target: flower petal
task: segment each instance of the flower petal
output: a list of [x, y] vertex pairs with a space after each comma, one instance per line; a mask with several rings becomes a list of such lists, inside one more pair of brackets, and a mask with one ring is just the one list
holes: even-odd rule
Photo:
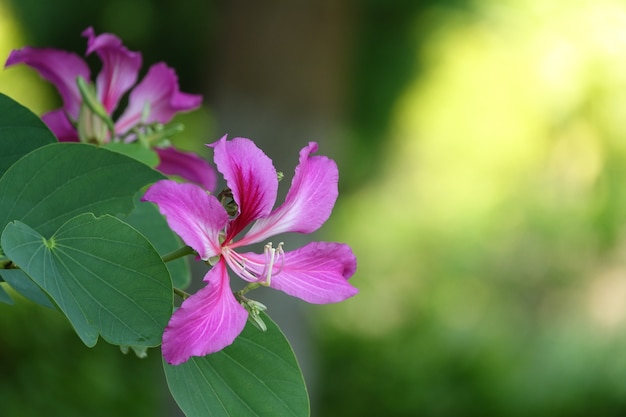
[[[329, 242], [312, 242], [299, 249], [285, 253], [282, 262], [280, 258], [275, 260], [274, 268], [269, 286], [310, 303], [319, 304], [332, 303], [342, 301], [356, 294], [358, 290], [347, 281], [356, 272], [356, 258], [348, 245]], [[247, 268], [252, 268], [256, 265], [263, 264], [265, 259], [264, 254], [247, 253], [240, 255], [251, 262], [246, 263]], [[262, 274], [260, 270], [255, 272]]]
[[86, 81], [90, 81], [90, 71], [88, 66], [84, 60], [76, 54], [61, 50], [53, 49], [43, 49], [26, 47], [11, 52], [5, 64], [6, 67], [21, 63], [23, 63], [38, 71], [41, 77], [55, 85], [62, 98], [64, 109], [71, 117], [77, 118], [79, 113], [80, 108], [81, 98], [76, 81], [79, 76], [83, 77]]
[[161, 213], [165, 216], [169, 226], [181, 237], [183, 241], [197, 252], [201, 259], [206, 260], [219, 254], [221, 250], [219, 239], [219, 233], [225, 226], [228, 220], [228, 216], [225, 210], [215, 197], [209, 194], [199, 186], [189, 183], [180, 183], [170, 180], [161, 180], [150, 186], [141, 201], [149, 201], [157, 204]]
[[76, 129], [69, 121], [64, 109], [58, 109], [42, 115], [42, 120], [54, 134], [60, 142], [78, 142], [79, 138]]
[[88, 38], [88, 44], [86, 54], [88, 55], [94, 52], [98, 55], [102, 62], [102, 68], [96, 79], [96, 89], [98, 94], [98, 98], [109, 114], [113, 113], [123, 95], [135, 84], [142, 61], [141, 53], [130, 51], [124, 47], [120, 39], [112, 34], [106, 33], [96, 36], [92, 27], [88, 27], [81, 35]]
[[278, 187], [277, 173], [271, 161], [251, 140], [243, 138], [234, 138], [228, 142], [225, 135], [218, 141], [210, 145], [214, 148], [214, 160], [218, 169], [223, 175], [239, 208], [239, 214], [231, 223], [227, 232], [226, 242], [229, 241], [253, 221], [270, 213], [276, 199]]
[[299, 164], [296, 168], [294, 177], [284, 203], [268, 216], [257, 220], [244, 237], [236, 243], [233, 247], [245, 245], [262, 241], [271, 236], [287, 232], [312, 233], [320, 227], [330, 216], [338, 195], [338, 169], [334, 161], [324, 156], [311, 156], [310, 154], [317, 150], [317, 143], [311, 142], [304, 148], [300, 152]]
[[205, 160], [201, 158], [196, 154], [191, 152], [183, 152], [171, 146], [166, 148], [154, 148], [159, 156], [160, 162], [156, 169], [167, 175], [175, 175], [202, 186], [205, 190], [210, 191], [215, 189], [217, 180], [215, 172], [211, 165]]
[[[148, 124], [156, 122], [163, 123], [168, 123], [176, 113], [195, 109], [201, 105], [202, 96], [183, 93], [179, 91], [178, 79], [175, 71], [162, 62], [151, 66], [145, 77], [132, 91], [129, 97], [129, 104], [116, 124], [116, 133], [123, 133], [139, 123], [144, 123]], [[144, 112], [145, 108], [149, 110], [146, 119]]]
[[204, 277], [209, 284], [184, 301], [181, 306], [173, 315], [163, 334], [162, 352], [165, 359], [169, 364], [177, 365], [186, 361], [192, 356], [204, 356], [218, 351], [231, 344], [242, 331], [245, 326], [248, 314], [244, 307], [239, 304], [232, 293], [229, 282], [229, 278], [223, 261], [216, 264]]

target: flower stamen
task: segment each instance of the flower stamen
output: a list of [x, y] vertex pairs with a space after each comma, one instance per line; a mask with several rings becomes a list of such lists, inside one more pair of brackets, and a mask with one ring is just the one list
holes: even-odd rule
[[274, 264], [277, 258], [280, 258], [280, 264], [278, 272], [276, 274], [280, 273], [282, 269], [284, 261], [284, 252], [282, 248], [284, 242], [280, 242], [277, 248], [273, 248], [271, 242], [265, 245], [264, 252], [266, 259], [266, 263], [263, 271], [261, 277], [265, 276], [265, 280], [259, 282], [263, 285], [269, 287], [271, 284], [271, 279], [274, 267]]
[[231, 267], [239, 276], [248, 281], [253, 282], [258, 281], [258, 277], [251, 269], [246, 266], [246, 262], [250, 262], [250, 261], [235, 251], [228, 248], [224, 248], [228, 251], [224, 255], [227, 262]]
[[[228, 247], [224, 247], [222, 255], [227, 263], [240, 277], [249, 282], [248, 286], [241, 293], [241, 295], [260, 286], [270, 287], [273, 275], [274, 277], [281, 272], [284, 264], [285, 256], [283, 248], [284, 243], [281, 241], [275, 249], [271, 243], [266, 244], [264, 248], [264, 260], [259, 262], [255, 259], [240, 254]], [[215, 259], [219, 260], [221, 256], [217, 256]], [[211, 265], [215, 264], [207, 262]]]

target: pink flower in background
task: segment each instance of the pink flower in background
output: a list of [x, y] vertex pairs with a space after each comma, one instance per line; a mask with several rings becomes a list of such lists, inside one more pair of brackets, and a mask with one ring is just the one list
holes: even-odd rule
[[201, 356], [218, 351], [232, 343], [244, 328], [248, 313], [232, 292], [227, 267], [245, 281], [269, 286], [308, 302], [320, 304], [338, 302], [355, 295], [359, 291], [347, 281], [356, 271], [356, 258], [348, 245], [330, 242], [314, 242], [292, 251], [283, 251], [281, 242], [275, 246], [268, 242], [262, 254], [238, 251], [244, 246], [266, 241], [271, 236], [287, 232], [311, 233], [317, 230], [330, 216], [338, 194], [338, 171], [335, 162], [325, 156], [312, 156], [317, 149], [317, 144], [311, 143], [300, 151], [299, 164], [283, 204], [274, 209], [278, 187], [277, 173], [270, 159], [249, 139], [237, 138], [227, 142], [225, 137], [211, 145], [214, 149], [214, 161], [225, 179], [237, 208], [235, 216], [231, 217], [219, 200], [194, 184], [185, 184], [167, 180], [157, 182], [148, 189], [143, 199], [157, 204], [172, 229], [205, 261], [213, 265], [204, 278], [207, 285], [185, 300], [173, 315], [164, 333], [162, 349], [166, 362], [178, 365], [193, 356]]
[[[21, 62], [38, 71], [43, 78], [55, 85], [63, 101], [63, 107], [44, 114], [42, 119], [60, 141], [81, 141], [103, 143], [115, 140], [121, 140], [127, 142], [137, 140], [137, 130], [155, 123], [164, 124], [170, 122], [176, 113], [197, 109], [201, 104], [202, 96], [180, 92], [176, 73], [164, 63], [158, 63], [151, 66], [142, 81], [135, 86], [142, 63], [141, 53], [129, 51], [115, 35], [106, 33], [96, 36], [93, 29], [89, 27], [81, 34], [88, 39], [86, 55], [96, 53], [102, 62], [102, 67], [95, 81], [95, 96], [107, 118], [111, 118], [124, 95], [130, 90], [128, 105], [113, 124], [113, 137], [102, 119], [97, 117], [85, 106], [77, 81], [79, 77], [89, 83], [91, 79], [90, 69], [85, 60], [76, 54], [58, 49], [25, 47], [11, 52], [5, 64], [6, 68]], [[206, 161], [192, 153], [179, 151], [167, 145], [157, 149], [162, 164], [156, 168], [167, 174], [179, 175], [210, 190], [215, 187], [215, 174]]]

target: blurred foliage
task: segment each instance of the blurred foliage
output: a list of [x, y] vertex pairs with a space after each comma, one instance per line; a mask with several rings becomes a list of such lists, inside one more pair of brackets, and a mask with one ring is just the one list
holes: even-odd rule
[[317, 415], [330, 417], [339, 416], [487, 416], [619, 416], [624, 414], [624, 394], [626, 387], [623, 376], [626, 371], [624, 349], [617, 345], [611, 346], [601, 341], [591, 339], [579, 328], [524, 331], [513, 326], [506, 330], [500, 322], [511, 320], [509, 315], [494, 317], [469, 330], [450, 329], [448, 323], [425, 312], [407, 318], [411, 323], [380, 338], [371, 338], [355, 335], [321, 336], [324, 348], [320, 356], [325, 359], [328, 372], [325, 376], [320, 410]]
[[133, 415], [150, 417], [167, 415], [164, 408], [165, 387], [162, 392], [156, 382], [164, 384], [159, 350], [150, 350], [147, 359], [139, 359], [132, 353], [125, 355], [121, 353], [119, 348], [101, 341], [92, 349], [86, 349], [63, 315], [34, 304], [12, 293], [16, 303], [12, 305], [0, 304], [0, 414], [4, 417], [79, 417], [88, 416], [101, 417]]
[[356, 3], [356, 11], [357, 15], [350, 83], [349, 117], [352, 131], [351, 150], [354, 156], [350, 169], [343, 177], [343, 184], [347, 188], [374, 177], [378, 174], [378, 157], [384, 149], [384, 135], [391, 121], [395, 101], [415, 77], [419, 76], [423, 63], [416, 51], [437, 29], [441, 21], [436, 17], [442, 14], [448, 15], [462, 11], [471, 14], [472, 2], [468, 0], [363, 0]]
[[[360, 266], [354, 280], [361, 291], [353, 300], [327, 308], [324, 323], [317, 323], [323, 367], [318, 416], [597, 416], [614, 416], [626, 414], [626, 373], [624, 339], [626, 316], [626, 5], [616, 1], [595, 1], [487, 0], [475, 3], [472, 11], [433, 8], [426, 14], [437, 29], [424, 39], [416, 32], [417, 45], [401, 54], [416, 55], [412, 81], [393, 102], [389, 126], [378, 139], [383, 151], [376, 154], [382, 169], [372, 180], [341, 199], [328, 228], [331, 239], [348, 240], [357, 254]], [[386, 28], [371, 24], [371, 39]]]

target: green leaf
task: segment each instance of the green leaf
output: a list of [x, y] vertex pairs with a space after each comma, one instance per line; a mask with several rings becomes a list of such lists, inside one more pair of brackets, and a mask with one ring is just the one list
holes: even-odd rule
[[165, 177], [156, 171], [137, 161], [121, 154], [87, 144], [73, 143], [55, 143], [34, 150], [12, 165], [0, 179], [0, 229], [4, 228], [9, 221], [19, 220], [27, 224], [45, 236], [51, 235], [65, 222], [76, 215], [89, 212], [96, 215], [128, 213], [134, 208], [134, 196], [142, 187]]
[[55, 137], [39, 117], [26, 108], [9, 97], [0, 93], [0, 137], [0, 146], [2, 150], [0, 153], [0, 176], [14, 163], [23, 156], [35, 149], [40, 147], [57, 141]]
[[249, 323], [234, 343], [221, 351], [204, 357], [193, 357], [185, 363], [174, 366], [164, 363], [164, 368], [169, 388], [174, 398], [187, 417], [233, 417], [238, 416], [261, 417], [308, 417], [310, 412], [308, 396], [302, 375], [296, 359], [289, 343], [278, 327], [267, 315], [263, 314], [263, 318], [267, 325], [267, 332], [261, 332]]
[[[131, 225], [145, 236], [154, 246], [160, 255], [163, 256], [180, 248], [184, 245], [180, 239], [169, 227], [164, 217], [160, 213], [156, 205], [146, 202], [138, 202], [135, 208], [128, 217], [123, 218], [124, 221]], [[174, 287], [181, 289], [187, 288], [191, 281], [191, 275], [188, 258], [181, 258], [176, 260], [166, 263], [171, 275]]]
[[9, 295], [4, 289], [1, 283], [0, 284], [0, 302], [7, 304], [14, 304], [14, 303], [12, 299]]
[[159, 157], [155, 151], [144, 146], [138, 142], [129, 143], [115, 142], [111, 142], [102, 146], [105, 148], [125, 155], [126, 155], [141, 162], [150, 167], [156, 167], [159, 163]]
[[54, 308], [45, 292], [23, 271], [19, 269], [7, 269], [3, 270], [0, 270], [0, 274], [5, 281], [18, 293], [26, 298], [43, 306], [50, 308]]
[[27, 225], [17, 221], [8, 224], [1, 236], [1, 243], [7, 255], [39, 285], [46, 291], [71, 322], [82, 341], [88, 346], [95, 346], [99, 334], [112, 345], [155, 346], [160, 344], [163, 330], [171, 315], [173, 302], [171, 281], [166, 267], [150, 243], [137, 231], [117, 218], [107, 215], [97, 218], [88, 212], [71, 219], [50, 237], [45, 237]]

